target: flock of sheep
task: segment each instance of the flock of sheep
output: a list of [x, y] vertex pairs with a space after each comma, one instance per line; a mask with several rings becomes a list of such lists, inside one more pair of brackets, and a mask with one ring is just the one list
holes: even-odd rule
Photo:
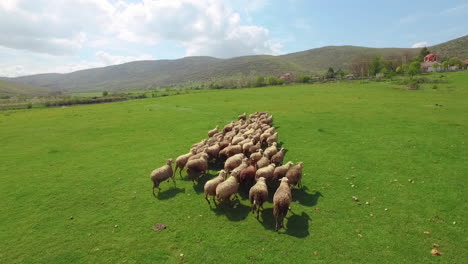
[[153, 183], [153, 196], [155, 187], [160, 190], [159, 184], [170, 178], [175, 182], [175, 174], [178, 168], [180, 177], [183, 169], [186, 169], [189, 176], [192, 180], [197, 180], [208, 171], [209, 164], [224, 161], [224, 169], [219, 171], [219, 175], [207, 181], [204, 187], [205, 198], [211, 206], [209, 196], [213, 196], [213, 204], [231, 202], [231, 197], [236, 196], [241, 184], [249, 188], [249, 200], [252, 206], [252, 212], [256, 212], [258, 217], [264, 203], [268, 198], [268, 187], [273, 188], [277, 187], [273, 197], [273, 214], [276, 221], [276, 231], [283, 227], [283, 220], [289, 210], [292, 199], [291, 188], [295, 186], [301, 187], [302, 170], [303, 162], [294, 165], [291, 161], [283, 165], [285, 148], [277, 149], [278, 134], [272, 125], [274, 117], [266, 112], [255, 112], [246, 119], [246, 113], [239, 116], [237, 121], [228, 123], [220, 132], [218, 126], [208, 132], [208, 138], [193, 145], [189, 153], [180, 156], [176, 159], [175, 170], [172, 169], [172, 159], [169, 159], [166, 165], [153, 171], [150, 176]]

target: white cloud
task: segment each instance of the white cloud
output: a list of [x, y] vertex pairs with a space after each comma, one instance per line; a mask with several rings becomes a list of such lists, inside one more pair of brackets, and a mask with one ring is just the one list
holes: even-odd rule
[[420, 48], [427, 47], [429, 46], [428, 42], [419, 42], [414, 44], [413, 43], [412, 48]]
[[[107, 0], [37, 0], [33, 1], [25, 0], [1, 0], [0, 9], [0, 46], [39, 53], [44, 53], [59, 56], [68, 56], [76, 54], [84, 47], [94, 48], [117, 42], [135, 43], [150, 46], [165, 41], [172, 41], [186, 48], [186, 55], [208, 55], [222, 57], [228, 57], [252, 54], [276, 54], [280, 52], [280, 44], [270, 39], [269, 32], [266, 28], [254, 25], [243, 25], [241, 15], [234, 11], [230, 5], [221, 0], [161, 0], [157, 1], [145, 0], [128, 2]], [[247, 1], [241, 0], [246, 3], [244, 9], [257, 10], [266, 5], [267, 0], [255, 0]]]

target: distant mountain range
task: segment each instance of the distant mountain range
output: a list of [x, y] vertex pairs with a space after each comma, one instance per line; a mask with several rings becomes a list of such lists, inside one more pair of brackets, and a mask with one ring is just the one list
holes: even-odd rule
[[[190, 57], [174, 60], [164, 60], [138, 61], [100, 68], [87, 69], [65, 74], [50, 73], [25, 76], [13, 78], [1, 78], [5, 81], [42, 87], [38, 89], [44, 92], [43, 88], [54, 91], [60, 91], [68, 93], [75, 92], [91, 92], [140, 90], [192, 82], [198, 83], [230, 78], [247, 78], [260, 75], [269, 76], [278, 76], [287, 72], [295, 74], [309, 74], [326, 71], [330, 67], [336, 69], [347, 69], [354, 59], [361, 57], [388, 56], [396, 57], [401, 56], [413, 57], [419, 54], [420, 48], [373, 48], [350, 46], [329, 46], [278, 56], [259, 55], [238, 57], [227, 59], [221, 59], [210, 57]], [[468, 60], [468, 35], [443, 43], [428, 48], [431, 52], [446, 58], [455, 56], [463, 60]], [[28, 88], [21, 91], [26, 92]]]

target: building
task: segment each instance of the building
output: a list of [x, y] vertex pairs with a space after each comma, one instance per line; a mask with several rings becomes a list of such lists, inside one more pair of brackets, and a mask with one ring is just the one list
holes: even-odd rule
[[441, 64], [438, 56], [434, 54], [430, 53], [432, 54], [429, 54], [424, 57], [424, 61], [421, 65], [422, 71], [425, 72], [431, 72], [438, 71], [438, 69], [440, 66], [436, 68], [434, 68], [431, 66], [435, 63]]
[[293, 75], [290, 73], [286, 73], [279, 77], [279, 79], [281, 79], [286, 83], [291, 83], [293, 80]]

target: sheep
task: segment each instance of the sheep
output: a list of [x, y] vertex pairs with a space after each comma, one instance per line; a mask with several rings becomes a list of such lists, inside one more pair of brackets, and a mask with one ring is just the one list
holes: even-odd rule
[[246, 120], [246, 114], [244, 111], [244, 113], [238, 116], [238, 120]]
[[187, 171], [189, 175], [192, 179], [192, 181], [197, 179], [200, 175], [205, 175], [208, 170], [208, 155], [207, 154], [197, 159], [193, 159], [188, 161], [186, 165]]
[[153, 183], [153, 195], [156, 197], [154, 190], [156, 188], [158, 188], [158, 195], [160, 190], [159, 184], [164, 181], [170, 178], [172, 178], [175, 186], [174, 172], [173, 174], [172, 165], [172, 159], [169, 159], [165, 165], [152, 171], [150, 175], [150, 177]]
[[182, 177], [181, 172], [182, 170], [185, 166], [188, 160], [191, 156], [195, 154], [195, 151], [192, 151], [192, 152], [178, 156], [176, 160], [176, 164], [174, 172], [174, 175], [179, 167], [179, 173], [180, 177]]
[[274, 174], [274, 170], [276, 165], [275, 164], [271, 164], [267, 166], [266, 167], [260, 168], [256, 171], [255, 178], [256, 182], [260, 177], [264, 177], [266, 179], [272, 179]]
[[283, 163], [285, 150], [284, 148], [281, 148], [278, 152], [271, 157], [271, 162], [276, 164], [278, 166], [282, 164]]
[[212, 158], [217, 158], [219, 154], [221, 148], [219, 143], [215, 143], [215, 144], [211, 146], [206, 149], [206, 153]]
[[290, 185], [294, 186], [299, 185], [297, 186], [301, 188], [302, 184], [301, 185], [302, 173], [303, 162], [299, 162], [297, 165], [288, 170], [285, 177], [287, 177], [290, 184]]
[[220, 204], [221, 203], [230, 200], [230, 197], [235, 194], [237, 194], [238, 189], [239, 187], [239, 183], [238, 178], [234, 176], [230, 176], [228, 179], [220, 183], [216, 188], [216, 198]]
[[216, 133], [218, 133], [219, 128], [218, 124], [214, 129], [208, 131], [208, 136], [209, 138], [213, 137]]
[[278, 180], [286, 176], [287, 171], [292, 167], [293, 163], [290, 161], [284, 165], [277, 167], [275, 167], [275, 172], [274, 170], [273, 178], [274, 180]]
[[249, 139], [250, 140], [242, 145], [243, 153], [247, 155], [250, 154], [250, 148], [254, 146], [253, 142]]
[[275, 132], [274, 134], [267, 138], [266, 143], [267, 143], [269, 147], [270, 146], [274, 143], [272, 142], [277, 142], [278, 140], [278, 132]]
[[244, 154], [240, 153], [242, 154], [237, 154], [227, 159], [224, 166], [224, 170], [229, 173], [232, 170], [238, 166], [242, 163], [244, 156], [245, 158]]
[[271, 134], [271, 135], [275, 133], [275, 127], [271, 127], [267, 129], [263, 132], [267, 133]]
[[231, 142], [233, 144], [231, 145], [236, 145], [238, 144], [246, 138], [242, 135], [238, 135], [240, 136], [234, 136]]
[[[205, 198], [210, 206], [210, 201], [207, 195], [214, 196], [216, 195], [216, 187], [222, 182], [226, 179], [227, 173], [223, 170], [221, 170], [218, 176], [206, 182], [204, 186]], [[216, 201], [213, 197], [213, 201], [215, 204], [216, 206]]]
[[258, 143], [250, 147], [248, 151], [250, 152], [248, 153], [253, 153], [260, 149], [261, 149], [261, 145], [260, 142], [256, 142]]
[[234, 124], [235, 123], [231, 121], [231, 123], [227, 124], [223, 129], [223, 134], [225, 134], [233, 129]]
[[274, 143], [269, 147], [265, 149], [264, 153], [270, 160], [272, 156], [277, 153], [277, 150], [278, 152], [276, 145], [277, 147], [277, 143], [276, 142], [272, 142]]
[[273, 214], [276, 220], [276, 224], [275, 231], [278, 231], [283, 225], [283, 221], [286, 216], [290, 206], [292, 199], [291, 190], [288, 182], [288, 178], [284, 177], [279, 181], [281, 182], [275, 193], [273, 197]]
[[258, 169], [268, 166], [270, 164], [270, 160], [264, 153], [262, 157], [256, 164], [257, 165], [257, 169]]
[[249, 166], [245, 168], [241, 171], [239, 176], [239, 180], [241, 184], [250, 186], [253, 184], [255, 177], [256, 171], [255, 162], [251, 160]]
[[263, 132], [260, 136], [260, 142], [262, 143], [266, 142], [267, 139], [271, 136], [272, 136], [272, 134], [265, 132]]
[[260, 208], [264, 209], [263, 208], [263, 204], [268, 198], [268, 189], [264, 177], [260, 177], [256, 183], [249, 191], [249, 200], [252, 205], [251, 211], [255, 213], [255, 209], [257, 213], [257, 220], [259, 217]]

